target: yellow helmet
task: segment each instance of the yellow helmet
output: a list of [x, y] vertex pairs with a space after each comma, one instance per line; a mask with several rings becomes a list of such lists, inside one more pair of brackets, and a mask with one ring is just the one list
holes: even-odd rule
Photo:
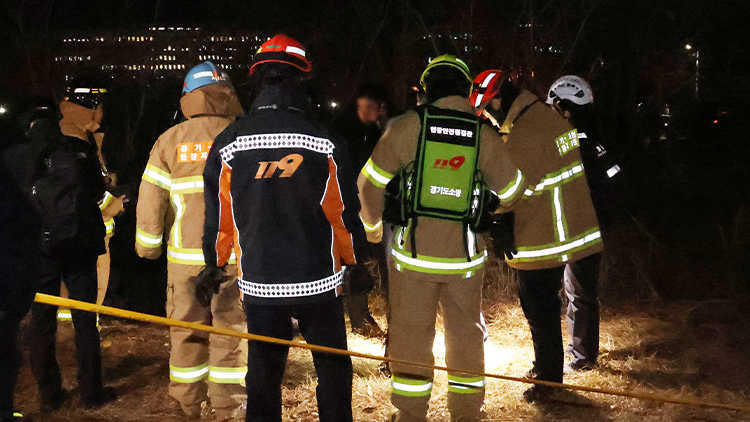
[[466, 63], [454, 55], [445, 54], [437, 57], [431, 61], [423, 72], [420, 79], [420, 83], [426, 92], [425, 79], [426, 77], [432, 69], [438, 66], [450, 66], [456, 68], [464, 75], [470, 84], [474, 81], [470, 76], [470, 71]]

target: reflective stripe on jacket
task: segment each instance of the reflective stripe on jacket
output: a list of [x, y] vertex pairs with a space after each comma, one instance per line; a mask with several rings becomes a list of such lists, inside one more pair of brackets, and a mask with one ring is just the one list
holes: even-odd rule
[[[203, 172], [208, 153], [216, 136], [224, 130], [241, 110], [233, 90], [222, 84], [212, 84], [183, 96], [181, 103], [183, 110], [192, 110], [195, 116], [171, 128], [161, 135], [154, 145], [142, 177], [137, 208], [136, 250], [139, 256], [154, 259], [161, 255], [164, 235], [168, 237], [167, 259], [171, 265], [204, 265], [202, 246], [203, 225], [204, 219]], [[201, 103], [204, 109], [201, 114]]]

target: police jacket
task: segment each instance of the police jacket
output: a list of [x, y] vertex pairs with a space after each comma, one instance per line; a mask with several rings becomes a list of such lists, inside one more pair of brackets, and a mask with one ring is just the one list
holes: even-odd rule
[[[419, 217], [416, 236], [417, 257], [412, 255], [410, 227], [397, 227], [391, 249], [394, 264], [399, 271], [413, 271], [418, 273], [450, 275], [456, 278], [469, 278], [486, 263], [487, 255], [486, 246], [482, 237], [474, 234], [460, 222], [428, 217]], [[421, 128], [420, 118], [416, 112], [412, 111], [392, 120], [360, 174], [358, 181], [363, 208], [362, 219], [371, 241], [378, 241], [377, 233], [382, 230], [382, 221], [384, 188], [399, 170], [415, 160]], [[491, 127], [481, 124], [478, 166], [488, 185], [500, 199], [500, 212], [507, 211], [521, 196], [525, 182], [525, 177], [512, 161], [499, 134]], [[439, 108], [467, 112], [469, 117], [477, 115], [468, 100], [458, 95], [439, 99], [432, 104]]]
[[506, 145], [512, 157], [527, 177], [527, 185], [524, 192], [525, 203], [515, 210], [515, 237], [518, 253], [507, 263], [512, 267], [524, 270], [544, 269], [560, 266], [580, 259], [602, 250], [601, 234], [585, 175], [576, 130], [556, 111], [542, 102], [531, 92], [523, 90], [512, 105], [501, 130], [508, 133]]
[[203, 244], [206, 262], [222, 266], [228, 261], [233, 246], [238, 258], [239, 287], [249, 302], [263, 304], [282, 304], [312, 302], [335, 296], [343, 279], [342, 264], [357, 264], [359, 247], [364, 240], [364, 233], [358, 214], [360, 209], [354, 181], [347, 177], [349, 163], [345, 146], [310, 115], [303, 87], [284, 85], [264, 86], [247, 116], [236, 121], [216, 138], [204, 170], [206, 215]]
[[184, 95], [181, 100], [181, 109], [187, 120], [169, 129], [161, 135], [153, 146], [140, 186], [137, 208], [136, 250], [139, 256], [156, 260], [161, 254], [164, 235], [168, 238], [167, 255], [169, 272], [191, 273], [190, 267], [205, 265], [202, 248], [204, 213], [204, 193], [203, 170], [215, 137], [227, 127], [242, 110], [233, 88], [222, 84], [210, 84]]

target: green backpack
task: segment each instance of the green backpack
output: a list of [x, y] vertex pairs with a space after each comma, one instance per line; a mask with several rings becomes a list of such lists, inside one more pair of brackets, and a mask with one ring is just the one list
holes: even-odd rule
[[[481, 233], [489, 230], [493, 213], [499, 207], [499, 199], [488, 189], [481, 172], [477, 167], [479, 157], [481, 121], [474, 114], [453, 110], [443, 109], [428, 105], [416, 109], [422, 123], [415, 161], [400, 169], [386, 187], [383, 220], [388, 223], [406, 227], [411, 222], [411, 237], [412, 255], [416, 258], [416, 229], [419, 217], [423, 216], [459, 222], [476, 233]], [[463, 230], [466, 253], [469, 261], [467, 230]]]

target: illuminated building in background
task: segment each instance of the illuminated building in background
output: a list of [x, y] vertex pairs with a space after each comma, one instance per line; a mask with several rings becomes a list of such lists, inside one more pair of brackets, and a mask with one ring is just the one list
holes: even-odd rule
[[73, 69], [83, 64], [88, 63], [114, 75], [123, 76], [131, 75], [136, 78], [152, 75], [161, 76], [173, 73], [181, 75], [198, 63], [209, 60], [220, 66], [230, 73], [247, 72], [256, 51], [268, 38], [255, 32], [241, 31], [219, 31], [188, 27], [152, 27], [142, 30], [116, 31], [81, 31], [61, 34], [53, 59], [55, 72], [67, 78]]

